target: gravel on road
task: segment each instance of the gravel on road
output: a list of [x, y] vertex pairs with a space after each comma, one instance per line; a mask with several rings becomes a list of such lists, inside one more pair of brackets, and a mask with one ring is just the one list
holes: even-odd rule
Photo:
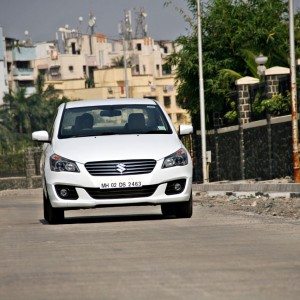
[[247, 197], [241, 197], [237, 196], [233, 193], [227, 193], [227, 195], [221, 196], [222, 195], [214, 196], [207, 194], [209, 193], [205, 193], [195, 192], [194, 197], [195, 204], [210, 208], [216, 207], [234, 211], [240, 211], [253, 212], [251, 213], [270, 215], [276, 217], [280, 217], [296, 219], [300, 219], [300, 198], [272, 198], [262, 194], [257, 193], [254, 197], [254, 195]]

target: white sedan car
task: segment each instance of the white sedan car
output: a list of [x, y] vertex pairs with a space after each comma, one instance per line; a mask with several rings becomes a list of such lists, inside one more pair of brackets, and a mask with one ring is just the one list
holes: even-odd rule
[[[44, 142], [44, 149], [41, 162], [43, 178], [44, 204], [44, 214], [45, 220], [52, 224], [63, 222], [65, 210], [113, 206], [142, 205], [160, 205], [163, 215], [173, 215], [179, 218], [190, 218], [192, 214], [192, 163], [190, 155], [180, 140], [168, 116], [158, 102], [148, 99], [121, 99], [117, 100], [87, 100], [70, 102], [60, 105], [52, 130], [50, 134], [46, 131], [37, 131], [32, 134], [33, 140]], [[193, 129], [191, 125], [181, 125], [179, 131], [180, 135], [192, 133]]]

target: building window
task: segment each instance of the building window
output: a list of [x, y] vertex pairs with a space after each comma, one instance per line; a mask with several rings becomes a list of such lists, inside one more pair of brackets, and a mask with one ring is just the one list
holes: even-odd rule
[[177, 120], [177, 122], [183, 122], [184, 118], [184, 115], [182, 113], [178, 113], [176, 114]]
[[74, 68], [71, 64], [69, 67], [69, 71], [72, 72], [74, 71]]
[[38, 69], [38, 74], [44, 76], [47, 74], [47, 69]]
[[160, 69], [160, 65], [158, 64], [156, 64], [156, 70], [159, 71]]
[[168, 52], [168, 47], [166, 45], [164, 48], [163, 46], [164, 53], [167, 54]]
[[34, 87], [34, 81], [28, 80], [30, 81], [26, 81], [26, 80], [24, 81], [18, 81], [18, 87], [23, 88]]
[[171, 66], [169, 64], [166, 64], [162, 65], [162, 74], [165, 75], [170, 75], [171, 73]]
[[54, 65], [56, 66], [51, 66], [50, 69], [50, 74], [52, 77], [56, 77], [60, 76], [60, 66], [58, 65]]
[[146, 74], [146, 67], [147, 66], [143, 65], [143, 73]]
[[141, 51], [142, 49], [142, 44], [141, 43], [137, 43], [136, 47], [138, 51]]
[[16, 63], [16, 67], [19, 69], [27, 69], [31, 67], [30, 62], [31, 61], [17, 61]]
[[136, 65], [135, 68], [136, 73], [140, 73], [140, 69], [139, 65]]
[[71, 44], [72, 54], [76, 54], [76, 45], [73, 41]]
[[171, 105], [171, 97], [169, 96], [165, 96], [163, 97], [164, 103], [165, 108], [169, 108]]

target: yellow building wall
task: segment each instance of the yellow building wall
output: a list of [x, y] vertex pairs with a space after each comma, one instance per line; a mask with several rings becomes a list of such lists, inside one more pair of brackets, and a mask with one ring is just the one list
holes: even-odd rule
[[[179, 107], [176, 102], [177, 89], [176, 89], [174, 76], [154, 77], [150, 75], [143, 75], [131, 76], [131, 69], [128, 68], [129, 97], [142, 99], [145, 98], [154, 98], [162, 104], [171, 118], [173, 123], [177, 128], [179, 124], [187, 124], [191, 122], [190, 117], [186, 110]], [[94, 76], [95, 88], [85, 88], [85, 82], [83, 79], [62, 81], [48, 82], [54, 84], [55, 88], [59, 89], [63, 91], [63, 95], [72, 100], [85, 99], [89, 100], [104, 99], [125, 98], [124, 77], [124, 68], [115, 68], [111, 69], [98, 70], [94, 71]], [[170, 101], [170, 106], [166, 108], [165, 104], [164, 97], [169, 97]]]

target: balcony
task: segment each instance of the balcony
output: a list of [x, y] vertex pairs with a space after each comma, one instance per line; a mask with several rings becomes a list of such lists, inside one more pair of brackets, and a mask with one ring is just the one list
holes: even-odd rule
[[34, 80], [34, 75], [33, 73], [34, 69], [32, 68], [14, 68], [12, 71], [12, 73], [15, 81], [16, 80]]
[[14, 61], [31, 61], [35, 59], [36, 58], [35, 49], [34, 47], [17, 47], [19, 48], [14, 48], [12, 51]]

